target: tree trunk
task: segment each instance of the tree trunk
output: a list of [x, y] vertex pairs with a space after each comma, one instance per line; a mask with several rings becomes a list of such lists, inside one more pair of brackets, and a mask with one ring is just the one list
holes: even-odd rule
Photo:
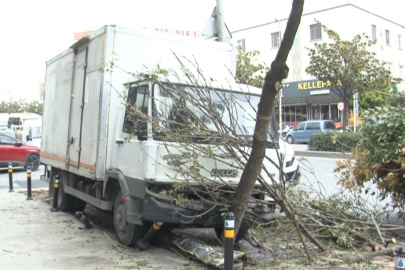
[[354, 256], [347, 258], [347, 262], [348, 261], [351, 263], [355, 263], [365, 261], [370, 261], [371, 258], [379, 256], [387, 256], [385, 255], [393, 256], [394, 252], [394, 250], [392, 249], [385, 249], [375, 252], [371, 252], [364, 254]]
[[242, 175], [232, 203], [232, 211], [235, 216], [235, 233], [237, 233], [242, 221], [256, 181], [261, 171], [266, 148], [268, 131], [271, 118], [271, 114], [273, 111], [275, 97], [282, 86], [281, 81], [288, 77], [288, 68], [286, 65], [286, 61], [294, 40], [298, 28], [300, 23], [304, 4], [304, 0], [293, 0], [292, 9], [288, 20], [286, 30], [276, 57], [271, 65], [271, 69], [267, 72], [264, 83], [261, 98], [258, 107], [257, 119], [254, 133], [252, 151]]
[[346, 127], [348, 126], [349, 122], [349, 110], [348, 105], [349, 107], [349, 102], [348, 100], [344, 100], [343, 102], [344, 104], [344, 108], [342, 112], [343, 116], [343, 132], [346, 132]]

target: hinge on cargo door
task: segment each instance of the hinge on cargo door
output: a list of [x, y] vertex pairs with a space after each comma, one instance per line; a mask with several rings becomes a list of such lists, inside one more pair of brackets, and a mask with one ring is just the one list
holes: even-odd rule
[[77, 148], [78, 153], [79, 152], [81, 151], [81, 147], [79, 145]]
[[86, 68], [87, 64], [87, 62], [84, 62], [83, 65], [83, 69]]
[[66, 156], [66, 166], [68, 169], [70, 162], [70, 157], [68, 156]]
[[80, 107], [83, 107], [84, 105], [84, 101], [82, 101], [80, 105]]

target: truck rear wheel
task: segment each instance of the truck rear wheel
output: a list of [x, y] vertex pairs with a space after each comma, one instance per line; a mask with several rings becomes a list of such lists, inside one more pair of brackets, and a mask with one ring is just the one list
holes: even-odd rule
[[86, 201], [84, 201], [78, 198], [75, 198], [74, 208], [73, 206], [74, 211], [83, 211], [85, 209], [86, 205]]
[[61, 172], [61, 177], [58, 190], [58, 200], [57, 205], [60, 210], [65, 212], [70, 211], [74, 208], [76, 198], [73, 196], [64, 192], [64, 179], [69, 179], [69, 173], [64, 171]]
[[122, 192], [120, 191], [116, 197], [114, 208], [114, 227], [118, 237], [121, 243], [128, 246], [134, 246], [137, 240], [141, 239], [143, 236], [144, 226], [132, 224], [128, 222], [126, 218], [126, 214], [123, 201], [122, 200]]

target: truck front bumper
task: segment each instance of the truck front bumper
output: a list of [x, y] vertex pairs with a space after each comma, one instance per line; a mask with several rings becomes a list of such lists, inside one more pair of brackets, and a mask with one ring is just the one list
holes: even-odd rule
[[298, 165], [297, 170], [296, 170], [292, 172], [287, 173], [288, 179], [288, 181], [299, 181], [299, 180], [301, 176], [301, 174], [299, 166]]
[[[222, 228], [224, 223], [223, 213], [220, 209], [220, 207], [198, 201], [188, 201], [181, 205], [175, 205], [172, 198], [155, 193], [147, 189], [142, 216], [144, 220], [155, 222], [162, 222], [166, 224], [170, 224], [174, 227], [201, 227]], [[257, 223], [269, 223], [275, 220], [273, 213], [268, 212], [259, 212], [255, 211], [253, 215], [248, 210], [245, 215], [245, 218], [240, 227], [250, 227]]]

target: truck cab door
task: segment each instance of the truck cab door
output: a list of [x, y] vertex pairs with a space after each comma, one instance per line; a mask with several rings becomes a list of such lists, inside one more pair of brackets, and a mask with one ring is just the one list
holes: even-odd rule
[[126, 103], [125, 113], [121, 113], [117, 122], [117, 133], [114, 151], [113, 167], [118, 168], [125, 173], [139, 179], [142, 177], [143, 168], [142, 163], [143, 149], [149, 133], [148, 128], [147, 118], [150, 113], [150, 100], [149, 96], [150, 90], [150, 83], [144, 84], [131, 84], [129, 88]]

